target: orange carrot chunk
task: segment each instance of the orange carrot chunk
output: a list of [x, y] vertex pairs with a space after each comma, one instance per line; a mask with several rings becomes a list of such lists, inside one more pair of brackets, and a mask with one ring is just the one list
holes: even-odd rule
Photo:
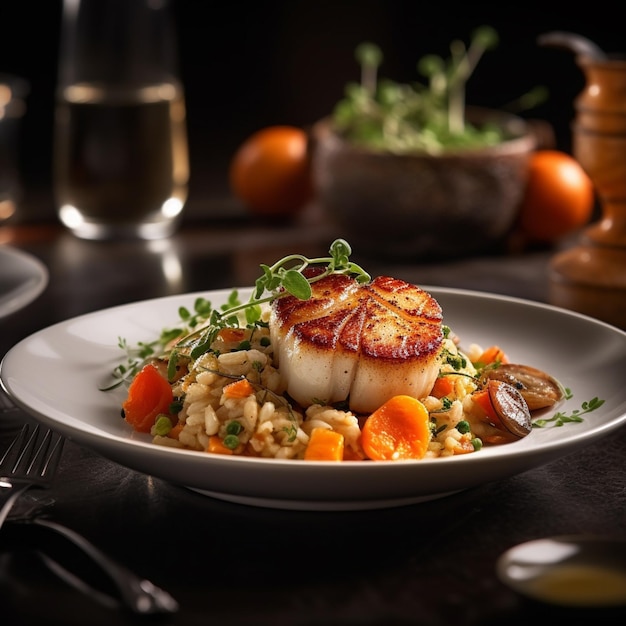
[[224, 398], [246, 398], [254, 393], [254, 389], [250, 382], [246, 378], [242, 378], [224, 386], [223, 391]]
[[178, 439], [181, 431], [183, 430], [184, 426], [183, 422], [178, 422], [178, 423], [174, 425], [167, 435], [169, 437], [173, 439]]
[[425, 455], [432, 435], [429, 423], [429, 415], [427, 409], [419, 400], [407, 395], [399, 395], [393, 397], [380, 407], [366, 419], [362, 429], [362, 445], [368, 459], [377, 460], [422, 459]]
[[492, 345], [483, 351], [479, 358], [474, 362], [484, 365], [488, 365], [499, 362], [500, 363], [509, 363], [508, 357], [500, 347], [496, 345]]
[[238, 328], [224, 328], [219, 331], [218, 335], [223, 341], [228, 342], [241, 342], [245, 335], [244, 329]]
[[206, 451], [210, 453], [220, 454], [231, 455], [233, 454], [233, 450], [229, 448], [224, 445], [222, 439], [216, 435], [210, 436]]
[[454, 389], [454, 382], [452, 381], [450, 376], [442, 376], [437, 378], [431, 391], [430, 395], [436, 398], [440, 399], [450, 394]]
[[138, 432], [149, 432], [154, 424], [158, 414], [169, 414], [173, 398], [171, 386], [154, 364], [146, 364], [130, 384], [127, 397], [122, 406], [125, 420]]
[[494, 407], [487, 389], [486, 389], [476, 391], [471, 394], [472, 401], [481, 408], [490, 422], [497, 426], [502, 425]]
[[341, 434], [326, 428], [312, 428], [308, 444], [305, 453], [304, 460], [343, 461], [344, 445], [344, 436]]
[[355, 450], [355, 449], [351, 447], [344, 444], [343, 461], [362, 461], [366, 458], [363, 453], [360, 449]]

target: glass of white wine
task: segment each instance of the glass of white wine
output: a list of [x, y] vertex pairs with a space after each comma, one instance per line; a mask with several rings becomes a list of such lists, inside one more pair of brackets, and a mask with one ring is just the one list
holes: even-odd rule
[[76, 236], [86, 239], [107, 239], [118, 238], [155, 239], [167, 237], [177, 229], [187, 197], [189, 173], [185, 99], [178, 68], [174, 19], [166, 0], [64, 0], [54, 128], [54, 191], [59, 220]]

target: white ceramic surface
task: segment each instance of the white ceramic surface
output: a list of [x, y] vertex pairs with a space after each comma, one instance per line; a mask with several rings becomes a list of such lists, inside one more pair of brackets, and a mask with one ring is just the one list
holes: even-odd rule
[[44, 423], [121, 464], [224, 500], [259, 506], [308, 510], [352, 510], [382, 508], [421, 502], [515, 475], [576, 451], [623, 426], [626, 421], [626, 394], [622, 375], [626, 369], [626, 333], [604, 323], [546, 305], [500, 296], [454, 289], [425, 287], [442, 305], [445, 322], [460, 336], [462, 344], [500, 345], [514, 362], [535, 366], [557, 377], [574, 395], [557, 408], [567, 412], [580, 409], [582, 403], [599, 396], [605, 405], [584, 417], [582, 422], [533, 430], [529, 436], [512, 444], [484, 448], [476, 453], [451, 458], [393, 462], [309, 462], [221, 456], [151, 445], [149, 436], [134, 433], [119, 415], [124, 389], [107, 392], [98, 391], [110, 379], [109, 374], [124, 358], [117, 345], [120, 336], [131, 344], [154, 339], [162, 328], [176, 323], [179, 305], [191, 309], [196, 296], [206, 296], [216, 307], [223, 303], [231, 290], [181, 295], [128, 304], [70, 319], [33, 334], [10, 349], [0, 365], [0, 381], [16, 403]]
[[25, 307], [38, 297], [48, 284], [48, 272], [45, 266], [36, 258], [24, 252], [5, 245], [0, 245], [0, 319]]

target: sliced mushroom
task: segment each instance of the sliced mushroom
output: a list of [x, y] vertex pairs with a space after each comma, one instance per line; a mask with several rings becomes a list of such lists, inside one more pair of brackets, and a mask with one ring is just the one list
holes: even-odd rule
[[502, 381], [509, 384], [519, 391], [526, 402], [530, 411], [551, 407], [563, 398], [563, 390], [561, 385], [550, 375], [534, 367], [517, 364], [501, 364], [496, 368], [487, 370], [483, 373], [488, 379]]
[[489, 397], [502, 426], [511, 433], [521, 438], [529, 434], [532, 429], [531, 415], [527, 404], [520, 392], [513, 386], [500, 380], [489, 380], [487, 386]]

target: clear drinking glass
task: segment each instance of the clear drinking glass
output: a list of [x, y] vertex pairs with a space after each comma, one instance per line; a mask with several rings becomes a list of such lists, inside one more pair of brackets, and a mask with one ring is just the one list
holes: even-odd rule
[[54, 142], [54, 190], [59, 218], [64, 225], [79, 237], [89, 239], [131, 238], [154, 239], [168, 236], [177, 228], [187, 198], [189, 171], [184, 91], [178, 73], [174, 23], [167, 0], [64, 0], [56, 102]]

